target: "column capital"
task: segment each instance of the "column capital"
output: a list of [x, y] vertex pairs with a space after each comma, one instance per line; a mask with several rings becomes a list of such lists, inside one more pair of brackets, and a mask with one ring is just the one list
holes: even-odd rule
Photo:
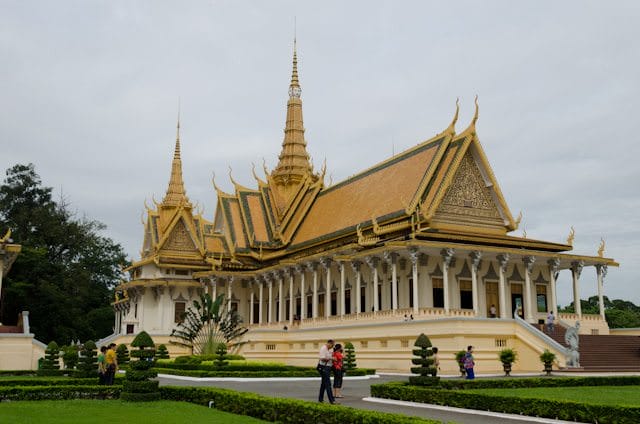
[[314, 261], [311, 261], [304, 264], [304, 266], [311, 272], [313, 272], [317, 270], [318, 263]]
[[372, 270], [376, 268], [379, 262], [379, 258], [374, 256], [367, 256], [366, 258], [365, 256], [365, 261], [367, 264]]
[[603, 280], [606, 276], [608, 271], [608, 265], [604, 264], [598, 264], [596, 265], [595, 265], [597, 272], [601, 275]]
[[479, 267], [482, 256], [482, 252], [478, 251], [473, 251], [468, 255], [471, 259], [472, 268], [474, 272], [477, 272]]
[[218, 277], [214, 276], [210, 276], [212, 277], [209, 277], [209, 280], [212, 285], [215, 285], [217, 281]]
[[412, 262], [412, 265], [416, 265], [419, 259], [420, 252], [418, 248], [413, 247], [408, 250], [409, 254], [410, 261]]
[[551, 272], [553, 273], [557, 272], [558, 269], [560, 265], [560, 259], [558, 258], [552, 258], [548, 260], [547, 263]]
[[302, 274], [306, 271], [304, 271], [305, 265], [303, 264], [296, 264], [296, 265], [292, 267], [298, 274]]
[[506, 272], [510, 256], [508, 253], [504, 253], [497, 255], [497, 257], [496, 258], [502, 271], [502, 272]]
[[584, 266], [584, 261], [575, 261], [571, 263], [571, 269], [574, 274], [579, 279]]
[[333, 262], [332, 259], [333, 258], [327, 257], [320, 259], [320, 263], [325, 269], [326, 270], [330, 269], [332, 262]]
[[390, 265], [391, 265], [395, 264], [398, 257], [398, 255], [396, 252], [392, 252], [386, 251], [384, 252], [383, 253], [383, 257], [386, 262]]
[[522, 260], [525, 266], [525, 269], [527, 273], [531, 273], [534, 264], [536, 260], [536, 256], [523, 256]]
[[360, 272], [360, 268], [362, 264], [362, 261], [358, 260], [354, 260], [350, 262], [352, 268], [355, 273]]
[[440, 253], [442, 257], [444, 262], [447, 266], [447, 267], [452, 266], [453, 266], [454, 262], [454, 256], [455, 250], [452, 248], [443, 248]]

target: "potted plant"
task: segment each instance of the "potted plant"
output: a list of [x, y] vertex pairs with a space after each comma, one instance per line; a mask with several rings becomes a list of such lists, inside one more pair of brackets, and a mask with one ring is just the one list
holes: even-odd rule
[[460, 372], [463, 377], [466, 376], [466, 369], [465, 371], [463, 360], [465, 356], [466, 352], [467, 351], [461, 350], [455, 353], [456, 364], [457, 363], [458, 364]]
[[508, 348], [499, 351], [499, 359], [503, 365], [503, 369], [505, 373], [505, 376], [509, 376], [512, 368], [512, 364], [517, 360], [517, 353], [515, 350]]
[[551, 352], [547, 349], [545, 349], [543, 353], [539, 356], [541, 361], [544, 365], [544, 372], [545, 370], [547, 376], [549, 376], [552, 370], [552, 365], [556, 358], [556, 355], [552, 352]]

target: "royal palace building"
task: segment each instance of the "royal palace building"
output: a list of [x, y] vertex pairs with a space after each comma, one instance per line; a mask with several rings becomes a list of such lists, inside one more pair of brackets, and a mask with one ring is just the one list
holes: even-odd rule
[[[307, 152], [295, 48], [287, 106], [284, 139], [277, 166], [260, 177], [254, 170], [255, 188], [245, 187], [232, 180], [236, 191], [227, 194], [214, 184], [218, 200], [213, 221], [206, 219], [187, 197], [182, 178], [179, 125], [168, 188], [162, 201], [147, 208], [141, 257], [128, 268], [130, 279], [117, 288], [115, 334], [108, 339], [124, 343], [143, 329], [157, 340], [166, 342], [184, 312], [204, 291], [214, 295], [224, 294], [229, 307], [237, 310], [249, 328], [241, 353], [248, 358], [283, 361], [294, 365], [313, 364], [320, 345], [329, 338], [354, 344], [360, 366], [409, 371], [412, 341], [424, 331], [439, 348], [443, 369], [457, 369], [452, 353], [474, 344], [480, 369], [498, 369], [497, 352], [507, 346], [517, 349], [521, 359], [514, 368], [540, 369], [539, 354], [546, 348], [558, 354], [558, 366], [565, 366], [566, 349], [538, 327], [552, 309], [559, 325], [572, 326], [579, 320], [581, 334], [609, 334], [604, 316], [603, 283], [609, 266], [619, 266], [613, 259], [604, 257], [604, 243], [595, 257], [572, 253], [573, 230], [565, 242], [550, 242], [513, 235], [519, 223], [509, 209], [477, 135], [478, 105], [467, 129], [456, 131], [458, 110], [446, 130], [337, 184], [325, 185], [325, 167], [316, 171]], [[596, 280], [601, 313], [589, 316], [580, 311], [581, 279], [586, 268], [595, 269], [588, 277]], [[575, 314], [557, 312], [556, 283], [560, 271], [571, 275]]]

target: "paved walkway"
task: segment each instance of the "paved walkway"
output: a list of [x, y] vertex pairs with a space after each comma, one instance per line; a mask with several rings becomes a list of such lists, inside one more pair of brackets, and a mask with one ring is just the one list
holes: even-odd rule
[[[374, 378], [354, 377], [345, 377], [344, 386], [344, 398], [339, 400], [342, 405], [350, 407], [409, 415], [462, 424], [476, 424], [493, 423], [497, 424], [546, 423], [569, 423], [564, 421], [530, 417], [518, 415], [497, 413], [408, 402], [370, 398], [370, 385], [393, 381], [406, 380], [406, 377], [398, 375], [381, 375]], [[160, 385], [199, 386], [205, 386], [225, 388], [240, 391], [252, 392], [268, 396], [280, 398], [292, 398], [315, 402], [318, 396], [320, 378], [272, 379], [257, 379], [197, 378], [167, 375], [159, 375]]]

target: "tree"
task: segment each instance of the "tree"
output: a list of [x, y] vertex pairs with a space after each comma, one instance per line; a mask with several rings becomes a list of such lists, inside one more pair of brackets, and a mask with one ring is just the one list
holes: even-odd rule
[[[618, 299], [611, 300], [604, 295], [603, 301], [605, 310], [605, 318], [610, 328], [633, 328], [640, 327], [640, 307], [629, 301]], [[598, 296], [593, 296], [585, 300], [581, 298], [581, 308], [583, 314], [600, 314]], [[574, 303], [572, 302], [564, 308], [559, 309], [560, 312], [575, 313]]]
[[155, 344], [147, 332], [143, 331], [134, 338], [131, 344], [132, 348], [137, 347], [138, 349], [131, 351], [131, 356], [138, 359], [130, 361], [129, 368], [126, 374], [120, 399], [127, 401], [152, 401], [160, 399], [159, 385], [159, 381], [150, 381], [150, 378], [156, 377], [157, 373], [150, 369], [153, 365], [153, 361], [155, 354]]
[[344, 367], [345, 371], [353, 370], [357, 368], [356, 358], [354, 345], [350, 342], [345, 343], [345, 348]]
[[228, 365], [228, 361], [225, 360], [227, 353], [227, 349], [226, 344], [222, 343], [219, 343], [216, 349], [216, 357], [214, 363], [215, 367], [223, 367], [227, 365]]
[[192, 354], [214, 354], [218, 345], [222, 343], [233, 350], [238, 349], [242, 345], [241, 338], [249, 330], [242, 326], [242, 320], [235, 310], [228, 310], [223, 293], [214, 300], [206, 293], [200, 296], [200, 300], [194, 301], [194, 306], [187, 309], [184, 315], [184, 320], [172, 331], [171, 336], [176, 338], [170, 342], [191, 349]]
[[84, 343], [84, 344], [80, 352], [81, 354], [78, 365], [78, 369], [75, 374], [79, 377], [83, 377], [88, 378], [93, 377], [97, 377], [98, 373], [97, 353], [97, 349], [96, 344], [92, 341], [88, 341]]
[[37, 338], [45, 340], [57, 339], [67, 345], [74, 339], [95, 339], [111, 334], [114, 314], [110, 304], [112, 297], [112, 290], [122, 279], [121, 265], [126, 264], [125, 254], [121, 246], [100, 234], [106, 227], [100, 222], [75, 216], [66, 200], [53, 201], [51, 188], [43, 186], [33, 164], [17, 165], [6, 171], [6, 177], [0, 188], [0, 231], [10, 227], [15, 242], [22, 245], [22, 252], [17, 258], [10, 273], [3, 283], [0, 321], [7, 323], [14, 322], [21, 310], [30, 310], [31, 328]]
[[46, 376], [49, 375], [59, 375], [60, 364], [59, 363], [59, 355], [60, 349], [58, 345], [54, 340], [47, 345], [45, 352], [45, 356], [43, 360], [40, 368], [37, 372], [38, 375]]
[[413, 376], [409, 378], [410, 383], [416, 385], [434, 385], [438, 383], [439, 379], [436, 375], [437, 371], [434, 365], [434, 360], [430, 357], [434, 355], [431, 349], [432, 345], [428, 337], [423, 332], [415, 341], [414, 346], [418, 349], [413, 349], [413, 355], [415, 356], [412, 360], [412, 364], [418, 366], [410, 368], [413, 374], [419, 374], [419, 376]]
[[160, 344], [156, 352], [155, 357], [157, 359], [169, 359], [170, 357], [169, 353], [166, 346], [164, 344]]
[[129, 363], [130, 359], [129, 351], [128, 350], [126, 344], [121, 344], [116, 347], [117, 361], [119, 366], [122, 367]]
[[64, 362], [65, 369], [73, 370], [76, 366], [78, 362], [79, 358], [78, 353], [78, 347], [73, 344], [68, 346], [63, 346], [61, 350], [63, 353], [62, 357]]

